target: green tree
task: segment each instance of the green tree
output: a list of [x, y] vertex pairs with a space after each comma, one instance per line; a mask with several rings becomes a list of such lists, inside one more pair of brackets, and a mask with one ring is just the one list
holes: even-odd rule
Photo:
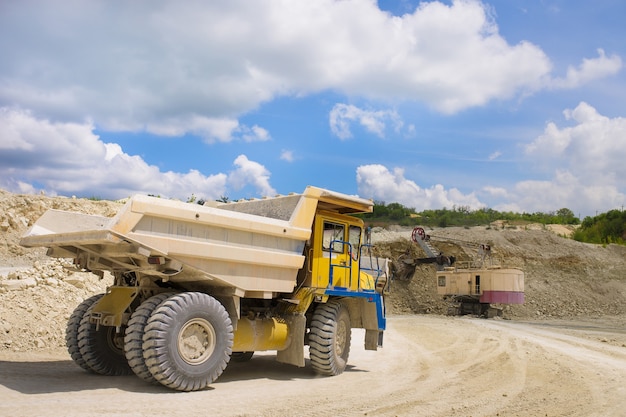
[[571, 209], [567, 208], [562, 208], [558, 210], [557, 209], [556, 216], [561, 220], [561, 224], [578, 224], [579, 220], [575, 215]]

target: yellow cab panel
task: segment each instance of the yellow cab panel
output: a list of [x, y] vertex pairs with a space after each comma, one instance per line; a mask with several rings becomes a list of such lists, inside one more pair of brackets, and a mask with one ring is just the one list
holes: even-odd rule
[[353, 217], [327, 212], [321, 212], [316, 216], [311, 246], [312, 256], [311, 260], [312, 272], [312, 279], [311, 286], [319, 288], [344, 288], [357, 291], [359, 287], [359, 264], [358, 259], [363, 227], [363, 221]]

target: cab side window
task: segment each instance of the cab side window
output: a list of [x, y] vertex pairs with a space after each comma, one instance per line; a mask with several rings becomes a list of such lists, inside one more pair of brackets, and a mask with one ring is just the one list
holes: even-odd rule
[[335, 253], [339, 252], [340, 253], [344, 252], [343, 244], [344, 238], [344, 225], [325, 221], [324, 226], [322, 248], [325, 251], [329, 251], [331, 248], [331, 244], [333, 245], [332, 250]]
[[348, 241], [349, 241], [351, 247], [350, 249], [352, 258], [356, 260], [358, 257], [359, 246], [361, 241], [361, 235], [362, 231], [361, 227], [357, 226], [349, 226], [349, 237]]

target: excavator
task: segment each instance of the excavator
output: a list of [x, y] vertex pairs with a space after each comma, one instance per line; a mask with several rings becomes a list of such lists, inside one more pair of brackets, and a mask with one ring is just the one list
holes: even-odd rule
[[[449, 302], [448, 315], [459, 315], [472, 314], [489, 318], [502, 316], [502, 305], [524, 304], [524, 272], [515, 268], [504, 268], [500, 265], [494, 264], [491, 254], [491, 245], [482, 243], [467, 242], [456, 239], [433, 237], [426, 233], [423, 227], [418, 226], [413, 229], [410, 240], [418, 245], [427, 256], [420, 258], [411, 257], [411, 247], [399, 258], [397, 274], [399, 279], [410, 279], [413, 275], [417, 266], [423, 264], [434, 264], [436, 269], [437, 293]], [[475, 260], [459, 263], [454, 256], [446, 256], [434, 246], [433, 240], [452, 241], [463, 246], [475, 248]]]

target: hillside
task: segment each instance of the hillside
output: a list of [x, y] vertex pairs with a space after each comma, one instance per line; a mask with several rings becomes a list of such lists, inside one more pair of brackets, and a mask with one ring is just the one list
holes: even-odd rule
[[[519, 268], [525, 272], [525, 304], [505, 307], [505, 317], [522, 319], [541, 318], [571, 318], [589, 316], [621, 315], [626, 314], [626, 247], [615, 245], [602, 246], [578, 242], [558, 235], [548, 228], [535, 225], [522, 228], [495, 228], [491, 227], [453, 228], [444, 228], [428, 230], [434, 245], [447, 255], [453, 255], [460, 260], [470, 260], [475, 254], [463, 242], [490, 244], [495, 258], [504, 266]], [[420, 266], [410, 280], [395, 280], [391, 298], [393, 311], [401, 313], [445, 313], [446, 305], [436, 295], [434, 266]], [[393, 232], [381, 231], [373, 234], [373, 242], [380, 247], [380, 251], [395, 260], [409, 248], [416, 258], [425, 256], [417, 245], [410, 242], [410, 230]]]
[[[497, 227], [449, 228], [428, 230], [438, 248], [448, 255], [453, 255], [460, 259], [470, 259], [473, 254], [464, 242], [487, 243], [492, 246], [493, 256], [508, 266], [524, 269], [526, 278], [526, 305], [505, 308], [505, 317], [519, 320], [557, 318], [596, 317], [626, 315], [626, 247], [611, 245], [605, 247], [577, 242], [560, 236], [564, 231], [553, 232], [545, 228], [528, 226], [523, 228]], [[20, 237], [36, 219], [48, 209], [68, 210], [113, 217], [122, 203], [69, 198], [13, 194], [0, 190], [0, 348], [18, 351], [59, 347], [64, 345], [65, 324], [74, 307], [89, 295], [102, 292], [111, 283], [110, 276], [101, 281], [93, 274], [72, 272], [68, 268], [71, 262], [52, 259], [45, 256], [45, 249], [27, 249], [18, 245]], [[409, 279], [395, 280], [388, 298], [388, 312], [392, 314], [434, 313], [443, 315], [447, 305], [436, 295], [434, 267], [422, 265]], [[395, 260], [408, 250], [417, 257], [424, 256], [416, 245], [410, 242], [411, 229], [394, 228], [390, 230], [375, 228], [372, 234], [372, 240], [379, 254]]]

